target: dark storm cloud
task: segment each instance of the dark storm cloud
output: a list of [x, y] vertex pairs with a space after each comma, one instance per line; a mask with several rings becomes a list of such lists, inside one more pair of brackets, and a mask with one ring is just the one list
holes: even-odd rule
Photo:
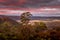
[[19, 0], [4, 0], [6, 1], [2, 0], [4, 1], [0, 2], [1, 5], [17, 5], [17, 4]]
[[60, 6], [60, 0], [29, 0], [25, 3], [27, 4], [23, 4], [27, 7], [36, 7], [47, 6]]
[[18, 7], [22, 8], [20, 7], [24, 8], [28, 8], [32, 7], [33, 8], [37, 8], [42, 6], [46, 6], [44, 7], [49, 6], [60, 6], [60, 0], [1, 0], [0, 3], [0, 7]]
[[51, 5], [55, 6], [53, 5], [60, 6], [60, 0], [56, 0], [52, 1], [46, 5], [50, 5], [53, 6]]
[[26, 0], [4, 0], [0, 1], [0, 7], [4, 8], [5, 7], [11, 7], [14, 8], [12, 7], [16, 8], [19, 7], [17, 8], [21, 7], [25, 7], [23, 5], [25, 1]]

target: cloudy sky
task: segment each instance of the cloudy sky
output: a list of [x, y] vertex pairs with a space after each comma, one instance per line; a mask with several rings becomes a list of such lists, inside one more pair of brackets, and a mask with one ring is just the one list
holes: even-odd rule
[[60, 0], [0, 0], [0, 15], [19, 15], [24, 12], [28, 11], [32, 13], [34, 15], [38, 15], [36, 16], [41, 15], [60, 15], [60, 11], [59, 13], [60, 9]]

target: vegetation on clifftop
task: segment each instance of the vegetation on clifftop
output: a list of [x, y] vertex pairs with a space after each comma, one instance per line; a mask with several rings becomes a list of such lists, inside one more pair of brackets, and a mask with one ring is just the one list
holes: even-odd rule
[[[30, 19], [27, 17], [26, 19], [25, 15], [27, 16], [26, 14], [24, 14], [24, 16], [23, 18], [21, 14], [21, 23], [17, 23], [17, 22], [11, 19], [6, 16], [1, 16], [0, 19], [0, 40], [60, 40], [60, 27], [57, 27], [50, 29], [49, 30], [44, 22], [34, 22], [34, 25], [28, 24]], [[28, 13], [29, 13], [29, 15], [28, 14], [29, 18], [30, 16], [29, 17], [30, 14], [29, 12], [25, 12]], [[28, 19], [29, 19], [29, 20], [28, 21]], [[27, 25], [24, 25], [25, 24]]]

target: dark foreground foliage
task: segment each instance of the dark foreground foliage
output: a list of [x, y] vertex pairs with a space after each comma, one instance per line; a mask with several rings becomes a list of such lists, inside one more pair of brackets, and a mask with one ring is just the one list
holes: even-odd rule
[[57, 27], [52, 29], [48, 29], [45, 24], [41, 22], [39, 23], [35, 23], [35, 25], [21, 25], [21, 24], [18, 26], [12, 25], [8, 23], [5, 22], [5, 23], [0, 24], [0, 40], [60, 40], [60, 28]]
[[[36, 22], [34, 24], [32, 23], [32, 24], [28, 24], [28, 22], [25, 22], [21, 24], [21, 23], [17, 23], [16, 21], [10, 19], [8, 17], [2, 16], [0, 17], [0, 40], [60, 40], [60, 27], [56, 27], [56, 26], [54, 28], [51, 29], [48, 29], [48, 28], [44, 22]], [[25, 19], [24, 19], [25, 20]], [[26, 21], [27, 21], [27, 20]], [[24, 23], [25, 23], [25, 24]], [[27, 23], [27, 24], [26, 23]], [[32, 25], [33, 24], [33, 25]]]

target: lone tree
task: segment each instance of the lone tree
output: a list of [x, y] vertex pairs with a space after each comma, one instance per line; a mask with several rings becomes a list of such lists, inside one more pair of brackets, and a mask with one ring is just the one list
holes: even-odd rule
[[29, 16], [30, 17], [33, 15], [29, 12], [24, 12], [26, 13], [22, 13], [20, 17], [21, 23], [26, 25], [27, 24], [28, 24], [30, 20]]

